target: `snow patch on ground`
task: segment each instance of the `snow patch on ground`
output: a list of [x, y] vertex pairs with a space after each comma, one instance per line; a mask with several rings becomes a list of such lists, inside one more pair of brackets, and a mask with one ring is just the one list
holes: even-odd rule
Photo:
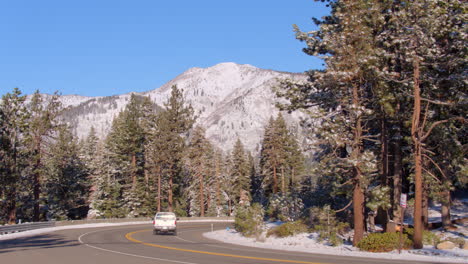
[[61, 230], [73, 229], [94, 228], [99, 227], [120, 226], [127, 225], [150, 224], [152, 223], [149, 221], [140, 221], [136, 222], [132, 222], [112, 223], [96, 223], [90, 224], [70, 225], [62, 226], [46, 228], [37, 229], [28, 231], [0, 235], [0, 240], [4, 240], [35, 235], [43, 234], [44, 233], [48, 233]]
[[[218, 240], [227, 243], [237, 244], [246, 246], [282, 250], [303, 252], [330, 255], [334, 255], [360, 257], [400, 260], [408, 260], [450, 263], [467, 263], [468, 255], [468, 251], [459, 248], [451, 250], [436, 250], [431, 245], [419, 250], [402, 250], [401, 254], [396, 251], [385, 253], [372, 253], [359, 251], [359, 249], [350, 245], [345, 245], [334, 247], [322, 244], [317, 241], [318, 233], [305, 233], [290, 237], [282, 238], [270, 237], [266, 238], [264, 242], [259, 241], [255, 238], [248, 238], [244, 237], [239, 233], [232, 229], [220, 230], [212, 232], [204, 233], [204, 236], [210, 239]], [[276, 225], [279, 223], [269, 224]]]

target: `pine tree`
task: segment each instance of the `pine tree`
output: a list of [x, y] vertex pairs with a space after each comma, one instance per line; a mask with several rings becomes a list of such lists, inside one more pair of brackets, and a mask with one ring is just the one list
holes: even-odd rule
[[188, 168], [191, 179], [189, 189], [191, 189], [193, 193], [198, 193], [197, 197], [189, 197], [193, 200], [197, 200], [199, 204], [197, 212], [198, 211], [200, 216], [204, 218], [206, 209], [205, 204], [210, 198], [206, 199], [207, 194], [210, 194], [207, 184], [209, 179], [212, 178], [212, 168], [210, 163], [213, 157], [213, 149], [210, 143], [205, 137], [204, 129], [197, 125], [192, 132], [191, 139], [188, 147], [186, 160], [186, 164]]
[[238, 139], [235, 144], [231, 154], [231, 161], [230, 174], [232, 185], [231, 194], [231, 199], [237, 204], [243, 204], [250, 203], [250, 197], [248, 197], [251, 188], [250, 183], [250, 169], [247, 156], [244, 149], [242, 142]]
[[[310, 55], [323, 55], [327, 67], [325, 71], [315, 71], [311, 73], [312, 86], [319, 92], [307, 98], [306, 102], [301, 102], [301, 106], [319, 105], [323, 110], [324, 129], [321, 133], [324, 140], [347, 151], [340, 153], [337, 158], [341, 161], [340, 170], [344, 171], [340, 177], [346, 176], [345, 182], [353, 183], [353, 195], [354, 233], [353, 244], [357, 244], [362, 239], [364, 232], [364, 213], [365, 191], [370, 177], [374, 173], [373, 152], [366, 150], [365, 140], [373, 135], [367, 134], [367, 122], [372, 119], [372, 92], [370, 84], [374, 82], [372, 67], [376, 57], [376, 52], [373, 47], [374, 19], [378, 18], [378, 11], [371, 9], [372, 3], [365, 1], [332, 1], [332, 14], [321, 21], [316, 21], [321, 28], [315, 32], [307, 33], [301, 32], [296, 26], [297, 38], [302, 41], [306, 41], [308, 46], [304, 51]], [[298, 87], [293, 85], [291, 90], [296, 91]], [[312, 92], [311, 87], [305, 91]]]
[[38, 90], [32, 97], [31, 101], [28, 106], [28, 110], [30, 114], [28, 121], [28, 133], [25, 135], [30, 163], [29, 165], [32, 175], [32, 179], [30, 179], [33, 185], [33, 210], [32, 221], [39, 221], [41, 218], [41, 200], [43, 192], [42, 187], [44, 180], [47, 178], [45, 172], [44, 166], [45, 152], [50, 142], [51, 138], [57, 131], [60, 126], [58, 122], [58, 117], [61, 112], [61, 104], [58, 100], [58, 94], [56, 93], [45, 102], [41, 94], [40, 95]]
[[260, 167], [264, 178], [263, 183], [267, 197], [277, 193], [280, 188], [281, 193], [285, 194], [291, 190], [291, 188], [297, 189], [295, 185], [299, 182], [295, 177], [296, 175], [301, 173], [304, 163], [304, 159], [298, 145], [296, 137], [290, 132], [282, 115], [279, 113], [276, 119], [270, 119], [269, 123], [265, 129], [265, 133], [262, 143], [262, 147], [260, 155]]
[[282, 161], [282, 143], [278, 136], [276, 132], [274, 119], [270, 118], [269, 122], [265, 130], [264, 137], [261, 145], [262, 147], [260, 155], [260, 167], [262, 174], [264, 177], [264, 187], [268, 196], [271, 193], [276, 194], [278, 191], [278, 169]]
[[84, 141], [81, 141], [80, 154], [80, 158], [85, 166], [86, 172], [88, 176], [88, 181], [90, 186], [89, 195], [89, 205], [88, 218], [94, 219], [99, 215], [99, 211], [97, 209], [99, 206], [100, 201], [98, 200], [99, 194], [102, 189], [103, 184], [106, 180], [103, 173], [104, 162], [103, 147], [104, 149], [103, 143], [97, 136], [94, 127], [92, 127], [88, 135]]
[[215, 174], [213, 186], [215, 189], [214, 198], [215, 196], [215, 210], [216, 214], [214, 215], [219, 216], [226, 213], [224, 209], [224, 205], [226, 205], [227, 199], [226, 200], [227, 194], [227, 187], [228, 181], [227, 170], [225, 165], [226, 163], [225, 158], [220, 150], [215, 150], [214, 157], [213, 162], [214, 160], [214, 176]]
[[[115, 180], [113, 184], [117, 184], [123, 189], [119, 190], [121, 197], [117, 199], [123, 199], [125, 210], [131, 216], [147, 215], [152, 212], [150, 199], [147, 194], [148, 183], [145, 176], [145, 143], [147, 140], [147, 130], [144, 126], [147, 118], [151, 113], [152, 106], [147, 97], [139, 97], [132, 93], [129, 103], [123, 111], [114, 119], [112, 127], [106, 141], [106, 147], [110, 155], [108, 157], [114, 164], [114, 169], [112, 173]], [[114, 194], [112, 197], [118, 197]]]
[[17, 199], [18, 185], [20, 182], [21, 172], [25, 166], [25, 161], [23, 153], [24, 147], [23, 134], [26, 129], [27, 112], [25, 106], [25, 101], [26, 97], [21, 95], [21, 91], [15, 87], [12, 93], [8, 93], [3, 95], [0, 106], [0, 182], [2, 182], [0, 189], [0, 196], [2, 201], [1, 205], [0, 218], [5, 218], [5, 222], [13, 225], [16, 221]]
[[54, 143], [49, 147], [49, 154], [45, 161], [45, 169], [48, 176], [44, 184], [44, 191], [47, 195], [46, 201], [47, 213], [47, 219], [63, 220], [74, 219], [81, 219], [86, 217], [89, 208], [88, 201], [89, 187], [87, 171], [84, 164], [80, 158], [78, 145], [72, 134], [68, 128], [64, 126], [59, 129], [57, 138]]
[[156, 174], [157, 194], [157, 202], [158, 210], [161, 210], [163, 202], [163, 193], [167, 193], [167, 210], [172, 211], [180, 209], [179, 215], [185, 211], [185, 209], [179, 208], [175, 208], [178, 202], [183, 208], [182, 192], [181, 188], [182, 179], [180, 178], [182, 171], [185, 146], [185, 141], [191, 128], [195, 121], [195, 117], [191, 105], [186, 104], [182, 91], [173, 85], [170, 98], [164, 105], [164, 109], [156, 115], [153, 128], [151, 130], [151, 139], [148, 145], [151, 152], [150, 165], [154, 174]]

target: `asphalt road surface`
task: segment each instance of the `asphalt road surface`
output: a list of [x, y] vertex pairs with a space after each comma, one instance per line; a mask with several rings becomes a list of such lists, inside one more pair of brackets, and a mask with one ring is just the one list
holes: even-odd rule
[[[116, 227], [62, 230], [50, 233], [15, 239], [0, 241], [0, 263], [11, 264], [86, 264], [90, 263], [133, 264], [218, 264], [229, 263], [256, 264], [287, 263], [320, 264], [334, 263], [339, 264], [391, 264], [402, 263], [401, 259], [396, 261], [314, 254], [247, 247], [225, 243], [205, 238], [202, 234], [211, 230], [211, 223], [179, 223], [177, 237], [170, 234], [160, 235], [153, 235], [151, 225], [137, 225]], [[229, 223], [214, 223], [214, 229], [226, 228]], [[404, 261], [409, 264], [426, 263], [432, 262], [418, 262]]]

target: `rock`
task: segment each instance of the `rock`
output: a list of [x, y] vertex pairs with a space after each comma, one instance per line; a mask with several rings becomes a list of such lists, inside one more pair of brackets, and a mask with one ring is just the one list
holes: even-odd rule
[[468, 242], [466, 239], [465, 242], [462, 248], [462, 249], [467, 250], [468, 250]]
[[448, 241], [443, 241], [445, 242], [442, 242], [438, 244], [437, 244], [436, 248], [439, 249], [443, 250], [452, 249], [456, 247], [456, 244], [452, 242]]
[[256, 242], [262, 242], [262, 243], [266, 242], [267, 238], [266, 236], [267, 232], [262, 232], [261, 234], [256, 237]]

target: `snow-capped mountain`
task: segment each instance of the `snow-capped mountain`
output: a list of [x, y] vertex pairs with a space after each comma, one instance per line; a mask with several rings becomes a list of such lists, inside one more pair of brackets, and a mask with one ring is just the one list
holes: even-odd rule
[[[287, 73], [261, 69], [248, 65], [241, 65], [233, 63], [223, 63], [207, 68], [191, 68], [159, 88], [139, 95], [149, 96], [153, 102], [160, 106], [169, 98], [173, 84], [183, 90], [186, 101], [192, 105], [198, 117], [197, 124], [205, 128], [207, 138], [217, 146], [224, 150], [230, 150], [237, 138], [241, 139], [247, 149], [255, 152], [259, 150], [259, 144], [263, 135], [264, 127], [271, 116], [276, 117], [279, 111], [275, 106], [276, 99], [272, 89], [277, 83], [278, 79], [292, 78], [297, 79], [304, 79], [302, 74]], [[109, 131], [113, 119], [128, 103], [131, 93], [122, 95], [96, 98], [73, 96], [62, 96], [61, 100], [65, 106], [69, 106], [69, 110], [65, 112], [64, 119], [71, 124], [76, 135], [80, 138], [86, 137], [93, 126], [100, 137], [104, 137]], [[284, 114], [285, 118], [291, 126], [298, 129], [299, 114], [292, 115]]]

